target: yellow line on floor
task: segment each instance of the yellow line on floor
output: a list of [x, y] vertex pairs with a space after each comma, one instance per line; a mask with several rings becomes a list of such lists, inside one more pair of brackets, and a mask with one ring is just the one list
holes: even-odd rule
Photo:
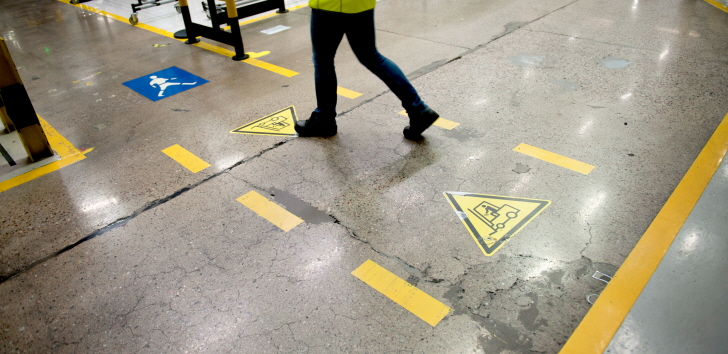
[[285, 209], [265, 198], [265, 197], [254, 191], [251, 191], [236, 199], [240, 203], [249, 208], [267, 220], [280, 228], [286, 232], [305, 221], [295, 215], [289, 212]]
[[368, 260], [352, 272], [352, 274], [370, 286], [406, 309], [432, 326], [436, 326], [451, 310], [449, 307], [395, 275], [371, 260]]
[[[251, 57], [248, 59], [241, 61], [243, 62], [287, 77], [291, 77], [297, 75], [297, 72], [255, 59], [257, 53], [248, 53]], [[69, 0], [57, 0], [63, 3], [78, 7], [87, 11], [99, 14], [116, 20], [131, 25], [128, 19], [121, 16], [117, 15], [101, 10], [82, 4], [71, 4]], [[212, 44], [204, 42], [199, 42], [191, 45], [207, 50], [230, 57], [235, 55], [234, 51], [216, 46]], [[154, 33], [173, 39], [184, 42], [187, 39], [180, 39], [174, 38], [174, 33], [164, 30], [142, 23], [138, 23], [135, 27], [147, 30]]]
[[[277, 12], [272, 13], [268, 14], [245, 21], [239, 21], [239, 25], [241, 26], [260, 21], [261, 20], [269, 18], [274, 16], [281, 15], [283, 15]], [[299, 5], [289, 8], [286, 10], [293, 11], [309, 6], [307, 5]], [[228, 26], [223, 27], [223, 30], [228, 30], [232, 27]]]
[[61, 168], [72, 164], [86, 158], [84, 154], [75, 147], [49, 124], [44, 119], [39, 116], [38, 118], [52, 148], [61, 159], [7, 180], [0, 183], [0, 192], [8, 190], [19, 185], [60, 169]]
[[728, 7], [714, 0], [704, 0], [708, 3], [714, 6], [723, 11], [728, 12]]
[[192, 172], [196, 173], [209, 167], [210, 164], [201, 159], [179, 145], [176, 144], [165, 149], [161, 150], [162, 152]]
[[545, 150], [523, 143], [512, 149], [515, 151], [568, 169], [587, 175], [595, 168], [595, 166], [588, 164]]
[[355, 99], [362, 95], [361, 93], [357, 92], [338, 86], [337, 87], [337, 94], [351, 99]]
[[592, 354], [603, 353], [607, 347], [677, 235], [706, 187], [728, 151], [728, 114], [723, 120], [705, 146], [656, 217], [570, 338], [561, 350], [561, 354]]
[[[451, 130], [458, 126], [459, 126], [460, 123], [459, 123], [445, 119], [441, 117], [440, 117], [432, 124], [434, 125], [444, 129]], [[405, 109], [403, 110], [397, 113], [401, 114], [399, 115], [408, 116]]]

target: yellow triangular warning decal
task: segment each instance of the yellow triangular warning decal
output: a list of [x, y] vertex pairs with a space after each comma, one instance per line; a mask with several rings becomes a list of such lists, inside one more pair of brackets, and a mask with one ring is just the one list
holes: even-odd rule
[[531, 199], [492, 195], [457, 192], [444, 192], [445, 196], [468, 231], [486, 256], [491, 256], [503, 246], [506, 242], [523, 228], [547, 207], [552, 203], [547, 200]]
[[294, 125], [298, 121], [294, 105], [288, 107], [230, 131], [230, 133], [244, 134], [261, 135], [286, 136], [296, 136]]

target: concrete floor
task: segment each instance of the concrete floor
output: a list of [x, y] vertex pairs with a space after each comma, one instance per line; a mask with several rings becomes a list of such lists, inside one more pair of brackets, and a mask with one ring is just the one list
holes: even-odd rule
[[724, 331], [728, 324], [723, 298], [728, 290], [725, 275], [728, 269], [723, 257], [728, 250], [728, 211], [725, 200], [728, 195], [728, 160], [724, 159], [672, 245], [613, 339], [605, 353], [722, 353], [728, 344]]
[[[428, 104], [459, 127], [449, 130], [432, 127], [421, 144], [406, 141], [401, 132], [407, 121], [395, 97], [356, 60], [345, 42], [337, 55], [338, 85], [364, 94], [356, 99], [339, 98], [339, 134], [329, 140], [232, 134], [228, 131], [293, 104], [303, 120], [315, 106], [307, 7], [243, 26], [246, 51], [271, 53], [259, 59], [300, 73], [290, 78], [54, 0], [1, 0], [0, 35], [6, 39], [37, 112], [79, 149], [95, 148], [84, 160], [0, 194], [0, 352], [373, 352], [490, 353], [557, 352], [590, 308], [585, 296], [600, 292], [606, 284], [590, 277], [596, 271], [614, 275], [728, 110], [728, 14], [702, 1], [618, 2], [587, 0], [506, 1], [384, 0], [377, 3], [378, 48], [403, 69]], [[548, 200], [553, 203], [490, 258], [481, 252], [443, 195], [446, 190]], [[434, 328], [350, 274], [369, 258], [454, 310]], [[189, 71], [210, 82], [154, 103], [121, 83], [173, 66]], [[286, 233], [235, 200], [253, 189], [307, 221]], [[597, 166], [585, 175], [512, 151], [522, 142]], [[160, 151], [177, 143], [212, 165], [193, 174]], [[292, 29], [269, 36], [258, 31], [282, 24]]]

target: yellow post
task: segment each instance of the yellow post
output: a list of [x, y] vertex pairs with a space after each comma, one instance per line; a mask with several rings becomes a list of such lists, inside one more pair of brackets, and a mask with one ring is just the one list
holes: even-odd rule
[[237, 10], [237, 6], [235, 2], [235, 0], [226, 0], [226, 4], [228, 17], [230, 19], [236, 19], [237, 21], [238, 14]]

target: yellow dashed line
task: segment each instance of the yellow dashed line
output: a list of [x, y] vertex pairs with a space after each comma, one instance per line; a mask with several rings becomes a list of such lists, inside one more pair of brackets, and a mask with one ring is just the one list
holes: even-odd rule
[[190, 152], [179, 145], [176, 144], [165, 149], [161, 150], [162, 152], [192, 172], [195, 173], [205, 169], [211, 165]]
[[236, 199], [240, 203], [249, 208], [267, 220], [286, 232], [305, 221], [276, 204], [270, 201], [255, 191], [252, 191]]
[[434, 298], [408, 283], [394, 274], [370, 260], [368, 260], [351, 273], [370, 286], [406, 309], [432, 326], [436, 326], [451, 310], [450, 308]]
[[361, 93], [350, 90], [339, 86], [338, 88], [337, 86], [337, 94], [351, 99], [355, 99], [362, 95]]
[[515, 148], [513, 150], [538, 159], [581, 173], [587, 175], [596, 167], [558, 154], [522, 143]]
[[728, 116], [727, 114], [652, 223], [641, 238], [570, 338], [561, 350], [560, 354], [602, 354], [607, 347], [671, 245], [728, 151]]
[[[460, 123], [459, 123], [445, 119], [441, 117], [440, 116], [432, 125], [437, 126], [444, 129], [451, 130], [460, 125]], [[408, 116], [405, 109], [401, 111], [397, 113], [404, 116]]]
[[[258, 67], [287, 77], [291, 77], [297, 75], [297, 72], [287, 69], [265, 62], [259, 60], [254, 58], [260, 57], [259, 53], [248, 53], [251, 57], [241, 62]], [[122, 17], [108, 12], [90, 7], [86, 5], [80, 4], [72, 5], [69, 0], [57, 0], [63, 3], [78, 7], [82, 9], [108, 17], [127, 24], [130, 24], [127, 18]], [[234, 51], [223, 48], [204, 42], [199, 42], [191, 45], [207, 50], [230, 57], [235, 55]], [[184, 42], [187, 39], [180, 39], [174, 38], [174, 33], [145, 24], [139, 22], [135, 27], [144, 29], [157, 34], [173, 39]]]

